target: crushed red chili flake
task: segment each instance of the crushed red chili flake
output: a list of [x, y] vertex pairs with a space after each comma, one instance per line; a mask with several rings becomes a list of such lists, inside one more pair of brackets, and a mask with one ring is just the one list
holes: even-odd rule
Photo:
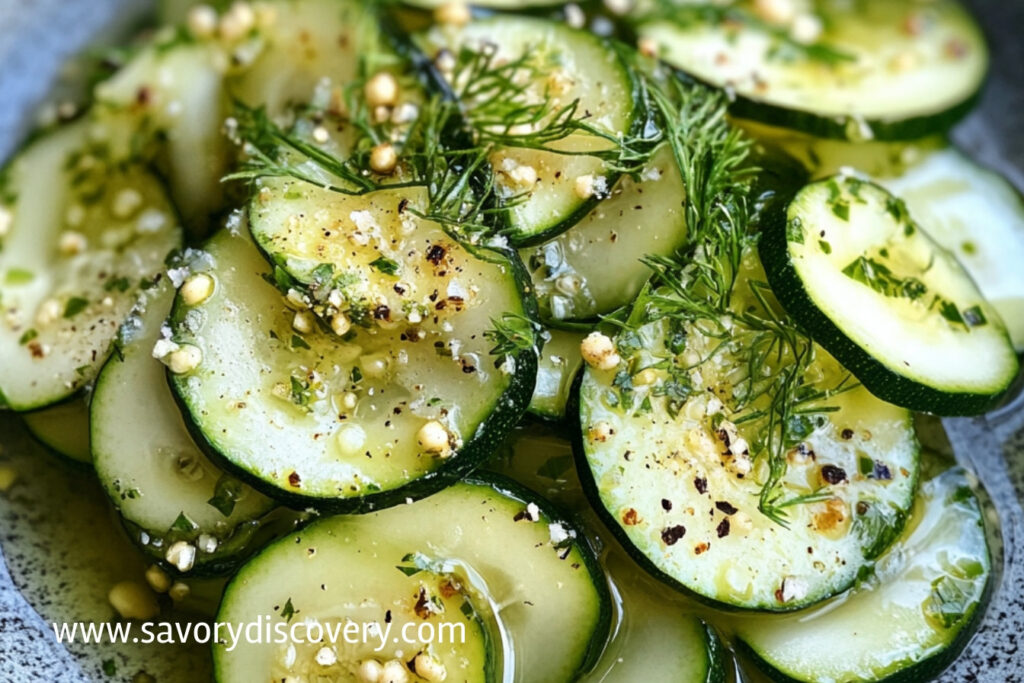
[[694, 478], [694, 485], [696, 489], [699, 493], [704, 494], [707, 492], [707, 479], [702, 477]]
[[426, 259], [435, 266], [439, 265], [445, 257], [447, 252], [443, 246], [434, 244], [429, 248], [426, 254]]
[[638, 512], [633, 508], [629, 508], [622, 514], [622, 521], [625, 526], [635, 526], [641, 522]]
[[301, 479], [299, 474], [294, 471], [289, 474], [288, 479], [290, 485], [294, 487], [299, 487], [301, 483]]
[[821, 475], [823, 480], [829, 484], [836, 485], [848, 481], [847, 475], [844, 469], [834, 465], [826, 464], [821, 467]]
[[726, 536], [730, 533], [730, 522], [728, 518], [723, 518], [718, 526], [716, 530], [718, 538], [722, 538]]
[[715, 507], [720, 511], [727, 515], [733, 515], [739, 510], [729, 503], [725, 501], [719, 501], [715, 503]]

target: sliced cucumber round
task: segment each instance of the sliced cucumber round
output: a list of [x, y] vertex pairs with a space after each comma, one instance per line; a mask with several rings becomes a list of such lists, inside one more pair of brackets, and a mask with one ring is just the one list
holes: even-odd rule
[[131, 163], [114, 163], [106, 146], [92, 137], [98, 133], [88, 120], [57, 129], [37, 139], [0, 173], [0, 294], [4, 315], [0, 325], [0, 389], [12, 410], [30, 411], [68, 399], [94, 380], [110, 351], [121, 324], [136, 304], [141, 288], [161, 276], [167, 255], [180, 246], [182, 237], [177, 217], [159, 180], [144, 167]]
[[550, 337], [545, 343], [539, 362], [537, 379], [528, 412], [545, 419], [560, 420], [565, 417], [568, 399], [574, 379], [583, 363], [579, 345], [587, 333], [550, 328], [547, 332]]
[[[205, 272], [216, 284], [209, 298], [191, 305], [179, 295], [172, 316], [173, 338], [195, 361], [170, 378], [194, 435], [221, 464], [269, 495], [303, 507], [312, 505], [347, 511], [365, 511], [432, 494], [475, 468], [526, 410], [534, 384], [537, 358], [528, 317], [532, 315], [515, 255], [479, 249], [471, 253], [433, 224], [424, 223], [406, 235], [379, 224], [375, 239], [360, 247], [357, 232], [340, 233], [335, 246], [347, 245], [346, 260], [324, 280], [328, 291], [344, 290], [330, 328], [310, 312], [295, 291], [287, 298], [263, 278], [267, 266], [247, 234], [225, 230], [206, 245], [210, 266]], [[306, 184], [296, 206], [325, 214], [324, 225], [332, 227], [330, 197], [319, 196], [319, 204], [308, 204], [316, 189]], [[397, 270], [382, 265], [378, 246], [394, 259]]]
[[1024, 203], [1019, 192], [998, 174], [980, 166], [952, 147], [931, 154], [898, 176], [879, 180], [881, 184], [905, 201], [911, 215], [935, 241], [956, 255], [985, 297], [999, 313], [1017, 350], [1024, 351], [1024, 270], [1016, 265], [1024, 262]]
[[[640, 564], [668, 584], [705, 602], [746, 609], [789, 612], [845, 591], [898, 534], [912, 501], [917, 478], [918, 445], [909, 411], [884, 403], [850, 381], [848, 373], [821, 348], [811, 346], [806, 367], [771, 333], [745, 325], [739, 314], [758, 303], [745, 283], [761, 280], [751, 264], [734, 292], [735, 320], [680, 322], [670, 316], [621, 332], [615, 340], [619, 363], [609, 371], [587, 366], [580, 378], [578, 394], [577, 470], [590, 498], [607, 525]], [[802, 375], [787, 381], [781, 375], [791, 365], [804, 368]], [[776, 389], [781, 381], [791, 382], [789, 393]], [[775, 470], [782, 470], [774, 485], [770, 483]]]
[[272, 0], [265, 5], [274, 12], [274, 20], [257, 28], [236, 51], [241, 52], [250, 64], [228, 80], [228, 89], [233, 97], [250, 107], [263, 107], [271, 117], [283, 117], [312, 101], [317, 90], [335, 91], [342, 100], [342, 91], [364, 73], [365, 69], [373, 70], [382, 59], [391, 53], [382, 37], [372, 4], [353, 0]]
[[[128, 526], [132, 536], [146, 552], [183, 573], [211, 574], [230, 569], [260, 526], [259, 518], [272, 508], [274, 502], [224, 474], [213, 466], [191, 439], [166, 380], [165, 365], [154, 357], [154, 349], [163, 337], [163, 327], [176, 293], [168, 280], [149, 291], [144, 304], [126, 326], [118, 353], [108, 361], [97, 381], [90, 412], [94, 466], [104, 489]], [[189, 546], [182, 551], [194, 559], [182, 558], [181, 541]]]
[[[422, 501], [367, 515], [327, 518], [271, 546], [241, 570], [227, 588], [217, 620], [246, 624], [262, 617], [276, 627], [320, 625], [326, 635], [321, 643], [287, 645], [237, 643], [235, 649], [214, 645], [215, 678], [221, 683], [320, 675], [345, 680], [355, 678], [360, 668], [400, 667], [410, 681], [415, 673], [428, 680], [504, 681], [572, 681], [593, 665], [607, 639], [611, 609], [607, 583], [589, 546], [572, 526], [535, 495], [499, 478], [469, 479]], [[348, 623], [360, 625], [360, 636], [330, 635]]]
[[[516, 130], [533, 124], [521, 124], [517, 110], [539, 100], [548, 102], [549, 115], [537, 124], [544, 128], [553, 115], [576, 102], [575, 119], [595, 114], [588, 122], [608, 136], [624, 138], [634, 133], [634, 127], [642, 124], [636, 110], [635, 80], [628, 66], [609, 42], [560, 22], [522, 16], [503, 15], [473, 22], [461, 28], [437, 27], [417, 41], [431, 59], [444, 49], [458, 54], [462, 49], [492, 54], [491, 63], [524, 61], [518, 77], [522, 81], [511, 85], [495, 110], [491, 87], [483, 95], [483, 102], [468, 96], [463, 102], [470, 123], [487, 126], [490, 132], [528, 139], [530, 132]], [[506, 230], [510, 240], [519, 246], [545, 242], [583, 219], [614, 186], [619, 175], [604, 161], [587, 153], [611, 150], [612, 144], [605, 137], [581, 131], [537, 147], [527, 142], [497, 149], [491, 157], [499, 192], [511, 205], [505, 213]]]
[[56, 453], [67, 458], [76, 463], [92, 465], [92, 458], [90, 448], [89, 407], [86, 399], [75, 399], [41, 410], [23, 414], [22, 419], [28, 429], [37, 440]]
[[855, 3], [816, 3], [806, 12], [796, 3], [766, 3], [742, 0], [723, 3], [684, 3], [644, 18], [637, 30], [642, 39], [654, 41], [664, 59], [697, 78], [736, 94], [731, 110], [733, 115], [832, 138], [907, 140], [946, 130], [972, 107], [988, 69], [988, 51], [982, 32], [956, 0], [940, 0], [923, 5], [909, 0], [866, 0]]
[[642, 260], [651, 255], [670, 256], [686, 243], [685, 190], [671, 148], [666, 145], [656, 152], [638, 180], [624, 176], [606, 199], [576, 225], [549, 242], [522, 250], [521, 255], [531, 273], [543, 317], [555, 321], [592, 319], [630, 304], [652, 273]]
[[204, 235], [213, 215], [222, 210], [225, 202], [221, 179], [228, 171], [231, 154], [229, 142], [223, 131], [229, 105], [224, 86], [224, 70], [220, 63], [228, 60], [223, 45], [211, 42], [182, 42], [178, 33], [161, 32], [114, 76], [98, 85], [94, 92], [96, 116], [113, 132], [109, 141], [115, 158], [128, 157], [141, 151], [153, 156], [168, 180], [172, 195], [191, 234]]
[[957, 656], [970, 639], [984, 611], [991, 586], [991, 565], [981, 509], [964, 471], [954, 468], [923, 484], [911, 521], [901, 539], [878, 561], [873, 575], [853, 592], [799, 616], [742, 618], [734, 626], [742, 649], [748, 651], [774, 681], [826, 683], [865, 681], [909, 682], [931, 680], [940, 674]]
[[950, 415], [978, 414], [995, 405], [1016, 377], [1019, 363], [1003, 322], [953, 254], [936, 243], [909, 215], [905, 204], [877, 185], [852, 177], [838, 176], [811, 184], [799, 191], [784, 212], [774, 217], [761, 242], [761, 252], [773, 290], [790, 314], [879, 398], [919, 411]]

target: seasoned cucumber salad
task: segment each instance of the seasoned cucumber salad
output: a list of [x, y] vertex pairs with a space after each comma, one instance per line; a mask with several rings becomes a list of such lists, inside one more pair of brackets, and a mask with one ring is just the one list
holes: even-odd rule
[[[941, 417], [984, 415], [1010, 400], [1024, 350], [1024, 201], [1009, 183], [948, 144], [946, 134], [977, 100], [989, 58], [976, 21], [954, 0], [643, 0], [597, 3], [278, 0], [201, 3], [168, 0], [138, 37], [92, 66], [82, 103], [59, 107], [0, 172], [0, 402], [45, 449], [65, 457], [66, 473], [6, 450], [0, 457], [0, 499], [49, 495], [46, 483], [103, 501], [52, 546], [106, 548], [97, 564], [134, 568], [114, 581], [97, 567], [76, 581], [108, 597], [91, 618], [122, 625], [208, 624], [216, 635], [176, 664], [156, 642], [102, 661], [109, 680], [304, 683], [751, 681], [927, 681], [941, 674], [973, 637], [1001, 569], [978, 480], [918, 433]], [[237, 637], [248, 624], [279, 638]]]

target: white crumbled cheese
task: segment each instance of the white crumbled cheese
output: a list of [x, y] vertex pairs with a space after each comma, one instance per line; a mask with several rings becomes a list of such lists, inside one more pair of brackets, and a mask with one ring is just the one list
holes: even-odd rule
[[326, 144], [330, 139], [330, 135], [328, 130], [324, 126], [320, 125], [315, 127], [312, 134], [314, 141], [320, 144]]
[[154, 591], [158, 593], [165, 593], [171, 588], [171, 582], [170, 578], [159, 566], [154, 564], [146, 570], [145, 575], [147, 582]]
[[589, 428], [588, 433], [588, 439], [592, 442], [604, 442], [613, 435], [614, 432], [608, 422], [600, 421]]
[[573, 537], [573, 534], [560, 523], [557, 522], [549, 524], [549, 534], [551, 542], [556, 545], [561, 544]]
[[450, 78], [457, 64], [455, 56], [450, 50], [442, 49], [437, 54], [434, 61], [436, 67], [445, 78]]
[[711, 416], [720, 412], [724, 409], [724, 405], [720, 399], [716, 396], [713, 396], [708, 399], [706, 407], [706, 415]]
[[180, 348], [178, 344], [167, 338], [161, 338], [155, 344], [152, 353], [152, 355], [155, 359], [162, 360]]
[[0, 237], [3, 237], [9, 234], [13, 221], [13, 215], [11, 211], [5, 207], [0, 206]]
[[621, 361], [620, 357], [611, 338], [599, 332], [593, 332], [581, 342], [581, 353], [585, 362], [592, 367], [599, 370], [611, 370], [618, 366]]
[[382, 107], [393, 107], [398, 103], [399, 95], [399, 85], [395, 77], [387, 72], [380, 72], [371, 77], [365, 86], [365, 95], [367, 102], [371, 108]]
[[447, 669], [441, 662], [425, 652], [421, 652], [413, 659], [413, 667], [417, 676], [430, 683], [439, 683], [447, 678]]
[[608, 190], [607, 179], [603, 176], [595, 176], [590, 174], [577, 177], [574, 182], [574, 191], [577, 196], [582, 199], [589, 199], [596, 196], [602, 196], [606, 194]]
[[297, 652], [294, 644], [289, 644], [289, 645], [285, 652], [282, 662], [285, 669], [290, 670], [295, 664], [297, 656]]
[[218, 19], [218, 14], [213, 8], [207, 5], [197, 5], [189, 10], [187, 17], [187, 25], [192, 35], [198, 38], [208, 38], [213, 36], [217, 29]]
[[529, 502], [526, 508], [526, 518], [532, 522], [536, 522], [540, 520], [540, 512], [539, 508], [535, 502]]
[[178, 268], [174, 268], [168, 269], [167, 274], [172, 284], [176, 289], [182, 286], [191, 273], [190, 269], [187, 267], [182, 267]]
[[178, 541], [171, 545], [166, 552], [165, 557], [166, 561], [173, 565], [181, 572], [186, 572], [192, 569], [196, 556], [196, 547], [184, 541]]
[[142, 206], [143, 202], [143, 197], [138, 191], [132, 188], [125, 188], [117, 193], [113, 199], [111, 207], [111, 211], [114, 217], [121, 219], [131, 218]]
[[349, 218], [356, 227], [356, 231], [350, 236], [353, 241], [361, 246], [367, 245], [371, 236], [377, 234], [380, 229], [379, 225], [370, 211], [366, 210], [359, 210], [350, 212]]
[[796, 600], [801, 600], [808, 595], [808, 584], [804, 580], [792, 576], [788, 576], [783, 579], [781, 594], [781, 602], [786, 603]]
[[632, 380], [634, 385], [639, 386], [647, 386], [656, 383], [658, 379], [658, 371], [653, 368], [645, 368], [635, 375]]
[[290, 306], [297, 309], [304, 309], [309, 308], [309, 302], [307, 298], [303, 293], [296, 289], [290, 288], [286, 295], [286, 299]]
[[334, 665], [337, 661], [337, 655], [333, 648], [325, 646], [318, 650], [315, 656], [315, 660], [320, 666], [327, 667]]
[[144, 586], [134, 581], [123, 581], [113, 586], [108, 594], [108, 600], [121, 617], [126, 619], [149, 620], [157, 616], [160, 610], [155, 595]]
[[213, 278], [205, 272], [189, 276], [182, 285], [179, 293], [184, 303], [189, 306], [195, 306], [200, 304], [207, 300], [213, 293], [215, 284]]
[[345, 336], [351, 329], [351, 322], [347, 315], [343, 313], [336, 313], [331, 319], [330, 325], [333, 332], [339, 336]]
[[392, 123], [399, 125], [411, 123], [416, 120], [419, 114], [419, 107], [411, 103], [403, 103], [395, 108], [391, 118]]

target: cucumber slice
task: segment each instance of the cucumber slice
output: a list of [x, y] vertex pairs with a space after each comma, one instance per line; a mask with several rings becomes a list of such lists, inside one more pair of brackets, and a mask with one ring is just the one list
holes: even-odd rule
[[273, 507], [273, 502], [223, 474], [209, 462], [190, 437], [166, 380], [164, 364], [153, 357], [154, 347], [162, 337], [161, 328], [170, 311], [176, 292], [167, 280], [148, 292], [144, 306], [128, 325], [118, 354], [110, 359], [97, 380], [91, 407], [94, 463], [98, 477], [115, 507], [131, 528], [131, 534], [148, 553], [171, 566], [180, 555], [180, 546], [172, 553], [171, 548], [180, 541], [191, 546], [184, 550], [195, 559], [176, 568], [184, 573], [213, 574], [230, 569], [236, 557], [248, 548], [248, 542], [260, 526], [259, 518]]
[[[326, 636], [324, 642], [297, 646], [240, 644], [235, 649], [213, 646], [217, 682], [267, 680], [315, 674], [349, 680], [367, 660], [400, 662], [408, 679], [423, 653], [445, 669], [448, 680], [485, 681], [571, 681], [594, 664], [608, 634], [611, 607], [607, 584], [588, 545], [567, 522], [534, 495], [501, 478], [469, 479], [419, 502], [367, 515], [327, 518], [271, 546], [242, 569], [227, 588], [217, 620], [243, 624], [269, 614], [274, 625], [303, 621], [336, 628], [348, 621], [389, 630], [383, 642], [372, 636], [360, 645]], [[434, 642], [402, 642], [407, 636], [430, 623]], [[451, 644], [442, 634], [458, 627], [466, 635], [462, 643]], [[458, 520], [441, 526], [436, 520]]]
[[210, 224], [211, 216], [221, 210], [225, 202], [221, 181], [229, 169], [231, 149], [223, 130], [229, 107], [224, 87], [224, 68], [218, 65], [227, 59], [222, 46], [209, 42], [181, 42], [178, 35], [158, 34], [151, 45], [145, 48], [114, 76], [98, 85], [94, 93], [97, 116], [113, 133], [109, 138], [115, 158], [128, 157], [137, 153], [140, 146], [149, 146], [169, 182], [171, 193], [186, 225], [193, 234], [202, 235]]
[[583, 362], [580, 352], [580, 344], [587, 333], [556, 329], [548, 329], [550, 338], [546, 341], [540, 358], [536, 384], [529, 407], [529, 412], [544, 419], [561, 420], [566, 416], [566, 407], [573, 382]]
[[521, 255], [530, 270], [543, 317], [555, 321], [591, 319], [630, 304], [652, 273], [641, 260], [650, 255], [670, 256], [686, 243], [685, 189], [670, 147], [664, 146], [655, 153], [638, 181], [624, 176], [608, 198], [576, 225], [549, 242], [522, 250]]
[[738, 620], [735, 627], [741, 647], [750, 652], [773, 680], [828, 683], [853, 680], [906, 682], [932, 680], [957, 657], [972, 635], [984, 611], [991, 585], [991, 565], [982, 512], [965, 473], [960, 468], [946, 471], [923, 485], [911, 522], [898, 543], [878, 561], [874, 575], [852, 593], [804, 614], [778, 618], [754, 617]]
[[817, 2], [804, 12], [794, 3], [765, 3], [750, 1], [720, 3], [686, 3], [671, 7], [663, 16], [652, 15], [636, 29], [642, 39], [654, 41], [665, 60], [703, 81], [737, 94], [731, 109], [733, 115], [831, 138], [907, 140], [948, 129], [972, 107], [987, 72], [988, 52], [982, 33], [968, 13], [954, 0], [938, 0], [925, 5], [909, 0], [865, 0], [855, 3]]
[[[438, 27], [418, 40], [431, 58], [444, 49], [452, 51], [494, 49], [494, 59], [512, 61], [528, 56], [524, 69], [523, 91], [526, 102], [542, 98], [555, 112], [577, 101], [577, 118], [587, 112], [601, 113], [591, 122], [606, 133], [623, 139], [633, 133], [636, 126], [644, 125], [637, 113], [635, 82], [628, 66], [610, 43], [587, 32], [570, 28], [566, 24], [538, 18], [506, 15], [472, 22], [462, 28]], [[581, 132], [547, 144], [547, 150], [512, 147], [497, 149], [491, 157], [500, 193], [507, 199], [516, 198], [504, 215], [509, 240], [520, 246], [545, 242], [580, 221], [598, 204], [604, 188], [613, 188], [618, 176], [603, 160], [587, 154], [612, 148], [607, 139]], [[469, 100], [466, 105], [471, 111], [482, 103]]]
[[[267, 494], [300, 507], [311, 505], [349, 511], [365, 511], [432, 494], [476, 467], [525, 411], [534, 385], [537, 353], [531, 343], [502, 336], [500, 358], [490, 355], [495, 345], [487, 333], [496, 325], [525, 323], [531, 311], [523, 296], [521, 267], [508, 255], [483, 249], [472, 255], [433, 224], [422, 224], [412, 234], [381, 233], [380, 247], [390, 250], [392, 237], [403, 244], [394, 254], [399, 271], [365, 265], [378, 260], [375, 240], [363, 248], [350, 241], [351, 259], [327, 281], [350, 286], [346, 312], [334, 316], [333, 322], [352, 320], [352, 327], [340, 339], [305, 310], [294, 295], [287, 300], [261, 276], [267, 266], [248, 236], [228, 230], [215, 236], [206, 247], [215, 290], [208, 299], [190, 306], [179, 296], [172, 315], [173, 340], [201, 359], [195, 368], [173, 375], [171, 381], [194, 435], [221, 464]], [[331, 200], [305, 184], [298, 204], [331, 215]], [[388, 297], [386, 302], [354, 297], [358, 286], [364, 295]], [[420, 317], [411, 314], [429, 305]]]
[[950, 415], [978, 414], [995, 405], [1016, 377], [1019, 363], [1002, 321], [953, 254], [940, 247], [908, 214], [905, 205], [879, 186], [853, 177], [838, 176], [806, 186], [771, 222], [760, 245], [770, 282], [783, 306], [879, 398], [919, 411]]
[[68, 399], [94, 380], [109, 353], [119, 328], [136, 303], [142, 284], [161, 274], [167, 254], [180, 246], [182, 237], [177, 218], [162, 185], [149, 171], [135, 164], [112, 164], [105, 146], [92, 142], [88, 120], [52, 131], [31, 144], [0, 175], [0, 290], [4, 315], [0, 327], [0, 388], [9, 406], [18, 412], [38, 409]]
[[[587, 493], [610, 530], [644, 568], [673, 587], [711, 604], [770, 611], [791, 611], [845, 591], [899, 532], [912, 501], [917, 478], [918, 445], [909, 411], [883, 403], [861, 387], [850, 385], [848, 373], [820, 348], [812, 347], [812, 359], [791, 394], [769, 390], [796, 359], [772, 334], [746, 326], [737, 315], [757, 305], [752, 288], [744, 284], [762, 279], [749, 258], [732, 298], [737, 317], [720, 326], [708, 321], [680, 323], [667, 316], [642, 326], [623, 330], [615, 340], [620, 360], [613, 370], [585, 367], [578, 392], [577, 470]], [[769, 458], [785, 461], [785, 472], [767, 501], [758, 501], [770, 479]], [[767, 439], [783, 439], [774, 452]], [[785, 413], [776, 404], [788, 402]]]
[[76, 463], [91, 465], [92, 459], [90, 447], [89, 410], [87, 402], [83, 399], [76, 399], [41, 410], [21, 415], [25, 425], [35, 438], [46, 447]]
[[632, 683], [643, 680], [686, 683], [725, 683], [724, 649], [716, 633], [700, 619], [688, 613], [686, 607], [678, 601], [664, 599], [653, 586], [646, 585], [636, 566], [617, 550], [606, 556], [605, 564], [615, 583], [621, 603], [621, 621], [617, 624], [616, 634], [592, 673], [582, 678], [583, 682], [604, 683]]
[[257, 28], [247, 40], [252, 62], [239, 74], [229, 79], [229, 91], [233, 97], [250, 107], [264, 107], [270, 116], [276, 118], [287, 115], [294, 108], [309, 104], [318, 90], [340, 91], [362, 75], [375, 72], [376, 63], [392, 54], [387, 47], [377, 23], [372, 4], [350, 0], [273, 0], [266, 5], [275, 11], [275, 20]]
[[905, 201], [911, 214], [934, 240], [956, 255], [985, 297], [999, 313], [1017, 350], [1024, 351], [1024, 270], [1014, 265], [1024, 263], [1024, 202], [1017, 190], [998, 174], [980, 166], [952, 147], [932, 154], [899, 176], [880, 180], [881, 184]]

